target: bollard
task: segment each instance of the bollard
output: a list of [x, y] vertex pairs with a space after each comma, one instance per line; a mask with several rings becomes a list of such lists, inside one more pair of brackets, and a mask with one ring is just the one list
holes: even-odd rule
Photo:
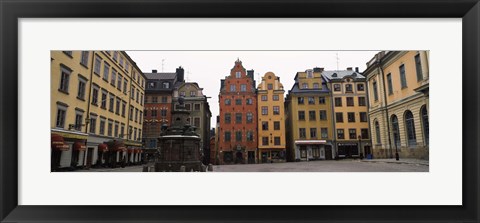
[[206, 172], [207, 168], [207, 166], [203, 165], [201, 167], [201, 172]]
[[213, 166], [214, 165], [210, 164], [208, 166], [208, 171], [213, 171]]
[[186, 167], [182, 165], [180, 168], [180, 172], [186, 172]]

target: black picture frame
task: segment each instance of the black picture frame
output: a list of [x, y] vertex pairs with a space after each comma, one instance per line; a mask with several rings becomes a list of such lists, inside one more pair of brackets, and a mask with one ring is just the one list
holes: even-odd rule
[[[302, 0], [262, 0], [258, 1], [218, 0], [145, 0], [141, 1], [129, 0], [110, 1], [72, 0], [0, 0], [0, 34], [1, 38], [0, 67], [0, 94], [1, 100], [0, 123], [0, 222], [174, 222], [185, 222], [189, 221], [208, 222], [369, 222], [479, 222], [479, 178], [479, 145], [478, 141], [479, 113], [479, 26], [480, 6], [477, 0]], [[61, 18], [80, 18], [185, 17], [209, 17], [216, 18], [239, 17], [261, 18], [270, 17], [294, 18], [298, 17], [371, 18], [462, 18], [463, 61], [462, 66], [463, 102], [463, 177], [463, 206], [457, 206], [22, 206], [18, 205], [18, 157], [17, 153], [18, 141], [18, 77], [18, 18]], [[452, 149], [459, 144], [451, 143]]]

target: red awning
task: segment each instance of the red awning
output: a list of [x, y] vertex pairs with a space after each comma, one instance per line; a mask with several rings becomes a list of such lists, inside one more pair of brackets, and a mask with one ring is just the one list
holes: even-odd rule
[[134, 153], [135, 151], [135, 149], [131, 148], [129, 148], [128, 151], [128, 153]]
[[79, 151], [85, 151], [86, 149], [86, 147], [84, 143], [80, 142], [75, 142], [73, 145], [74, 150]]
[[98, 151], [103, 152], [107, 152], [108, 151], [108, 147], [107, 144], [101, 143], [103, 144], [99, 144], [98, 147]]
[[51, 148], [54, 150], [67, 151], [69, 148], [69, 146], [64, 143], [64, 138], [61, 136], [57, 134], [51, 134]]
[[137, 148], [135, 148], [135, 153], [140, 153], [141, 149]]

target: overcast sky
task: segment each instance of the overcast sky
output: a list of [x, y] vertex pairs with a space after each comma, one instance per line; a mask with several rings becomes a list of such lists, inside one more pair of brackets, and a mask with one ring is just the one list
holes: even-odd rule
[[267, 72], [272, 72], [279, 77], [286, 91], [285, 96], [293, 85], [296, 72], [300, 72], [317, 67], [322, 67], [326, 70], [337, 70], [337, 63], [339, 70], [344, 70], [348, 67], [359, 67], [360, 73], [366, 69], [366, 64], [378, 51], [126, 51], [130, 56], [138, 65], [142, 72], [149, 73], [155, 68], [159, 72], [174, 72], [177, 67], [182, 66], [185, 70], [185, 80], [192, 82], [196, 82], [204, 89], [203, 93], [211, 98], [208, 100], [212, 114], [212, 122], [211, 126], [215, 127], [215, 118], [219, 113], [218, 96], [220, 88], [220, 80], [229, 75], [230, 69], [234, 67], [234, 62], [239, 58], [247, 70], [253, 69], [255, 72], [255, 79], [258, 85], [262, 76]]

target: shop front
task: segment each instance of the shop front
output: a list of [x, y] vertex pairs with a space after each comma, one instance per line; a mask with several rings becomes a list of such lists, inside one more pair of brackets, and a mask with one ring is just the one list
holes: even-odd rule
[[285, 149], [259, 149], [260, 153], [260, 163], [277, 163], [286, 162], [286, 153]]
[[337, 143], [338, 153], [338, 158], [356, 158], [360, 157], [360, 153], [359, 149], [358, 142], [351, 142], [345, 141], [347, 142], [339, 142]]
[[295, 140], [295, 153], [296, 161], [300, 161], [321, 160], [331, 160], [334, 158], [331, 144], [325, 140]]
[[72, 170], [80, 168], [84, 168], [84, 155], [86, 151], [86, 143], [88, 135], [84, 133], [72, 131], [68, 131], [61, 129], [52, 129], [51, 134], [51, 171], [59, 171]]

